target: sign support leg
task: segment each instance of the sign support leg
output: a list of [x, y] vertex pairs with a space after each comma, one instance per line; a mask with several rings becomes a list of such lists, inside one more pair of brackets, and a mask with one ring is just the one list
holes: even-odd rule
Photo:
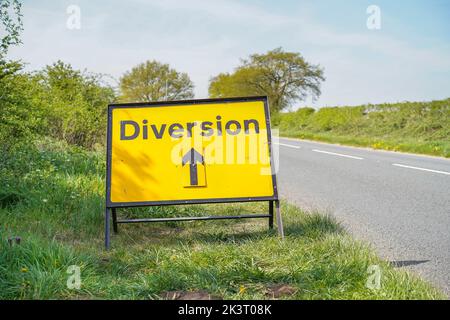
[[114, 233], [117, 234], [118, 232], [117, 216], [116, 212], [116, 208], [112, 208], [111, 210], [112, 212], [113, 228]]
[[270, 214], [269, 221], [269, 229], [273, 229], [273, 221], [274, 216], [273, 214], [274, 210], [273, 201], [269, 201], [269, 216]]
[[105, 211], [105, 249], [108, 250], [110, 249], [110, 210], [111, 210], [110, 208], [106, 208]]
[[276, 209], [276, 213], [278, 232], [279, 236], [283, 239], [284, 239], [284, 232], [282, 219], [280, 211], [280, 205], [279, 200], [276, 200], [275, 203]]

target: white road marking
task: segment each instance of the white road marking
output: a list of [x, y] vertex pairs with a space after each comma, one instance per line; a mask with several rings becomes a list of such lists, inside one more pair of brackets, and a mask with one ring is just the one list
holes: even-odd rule
[[292, 148], [299, 149], [302, 147], [293, 145], [288, 144], [280, 143], [275, 142], [275, 144], [277, 144], [283, 146]]
[[314, 152], [315, 152], [328, 154], [338, 156], [345, 157], [358, 160], [362, 160], [365, 158], [343, 154], [331, 152], [315, 149], [311, 150]]
[[450, 175], [450, 172], [448, 172], [436, 170], [429, 169], [417, 167], [405, 165], [394, 163], [393, 166], [396, 166], [406, 168], [418, 170], [430, 172], [437, 173], [441, 174]]

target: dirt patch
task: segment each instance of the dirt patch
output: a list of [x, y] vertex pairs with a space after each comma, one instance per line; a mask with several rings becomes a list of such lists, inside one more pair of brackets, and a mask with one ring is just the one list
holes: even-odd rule
[[212, 295], [207, 292], [203, 290], [199, 290], [201, 291], [171, 291], [163, 292], [161, 295], [162, 298], [166, 300], [221, 300], [221, 297], [220, 297], [216, 295]]
[[298, 289], [289, 285], [283, 284], [276, 284], [278, 285], [273, 285], [268, 287], [267, 290], [266, 295], [271, 298], [279, 298], [283, 296], [290, 296], [295, 294], [298, 290]]

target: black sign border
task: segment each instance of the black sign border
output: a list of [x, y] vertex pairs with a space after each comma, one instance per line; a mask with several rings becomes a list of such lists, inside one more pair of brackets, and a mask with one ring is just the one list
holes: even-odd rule
[[[199, 204], [214, 203], [248, 202], [265, 201], [278, 201], [278, 193], [275, 166], [273, 159], [273, 151], [271, 135], [270, 118], [270, 114], [267, 96], [253, 96], [249, 97], [217, 98], [187, 100], [164, 101], [135, 103], [108, 104], [107, 139], [106, 184], [106, 208], [118, 208], [167, 205]], [[134, 202], [111, 202], [111, 185], [112, 131], [112, 114], [114, 109], [121, 108], [163, 107], [174, 106], [190, 106], [194, 104], [228, 103], [249, 102], [254, 102], [256, 101], [262, 101], [264, 105], [265, 116], [268, 142], [269, 146], [269, 155], [272, 174], [273, 195], [260, 197], [241, 197], [221, 198], [199, 199], [177, 200], [152, 201]]]

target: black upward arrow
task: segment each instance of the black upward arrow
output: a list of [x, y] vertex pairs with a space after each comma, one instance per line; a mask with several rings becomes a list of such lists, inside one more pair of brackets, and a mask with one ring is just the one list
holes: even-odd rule
[[190, 164], [190, 185], [193, 186], [198, 185], [198, 178], [197, 163], [203, 164], [204, 160], [203, 155], [202, 155], [193, 148], [192, 148], [183, 156], [182, 161], [182, 166], [183, 166], [188, 163]]

